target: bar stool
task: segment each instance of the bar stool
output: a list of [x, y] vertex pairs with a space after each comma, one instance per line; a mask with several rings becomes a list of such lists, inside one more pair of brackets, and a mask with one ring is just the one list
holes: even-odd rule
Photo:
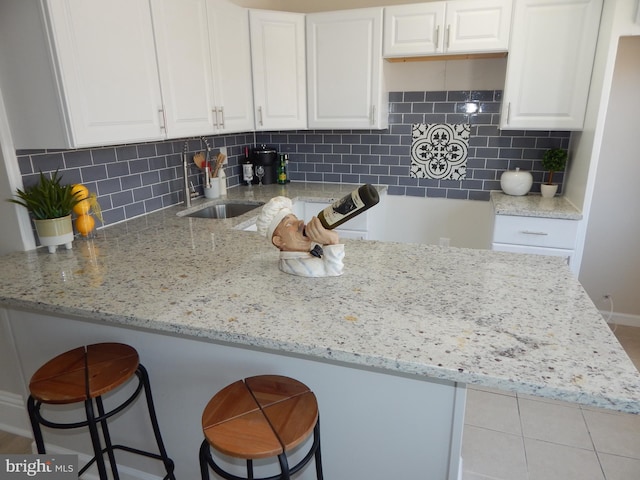
[[[224, 388], [209, 401], [203, 412], [202, 423], [205, 438], [200, 447], [200, 464], [202, 480], [209, 480], [209, 466], [220, 476], [228, 480], [288, 480], [291, 475], [299, 471], [315, 457], [316, 476], [318, 480], [323, 480], [321, 460], [318, 404], [315, 395], [303, 383], [288, 377], [273, 375], [261, 375], [238, 381]], [[211, 448], [230, 457], [245, 459], [247, 467], [247, 478], [239, 477], [223, 470], [213, 459]], [[278, 456], [281, 474], [254, 479], [253, 460]], [[304, 458], [291, 468], [288, 464], [287, 453], [304, 442], [310, 436], [313, 431], [313, 443]]]
[[[113, 478], [119, 479], [114, 450], [118, 449], [162, 461], [167, 473], [164, 479], [174, 480], [174, 463], [168, 456], [161, 437], [151, 393], [147, 370], [140, 364], [137, 351], [130, 346], [118, 343], [98, 343], [74, 349], [61, 354], [47, 362], [34, 373], [29, 384], [30, 395], [27, 402], [28, 411], [38, 452], [44, 455], [45, 449], [41, 425], [55, 429], [71, 429], [88, 427], [95, 456], [78, 472], [79, 478], [95, 461], [100, 480], [108, 480], [104, 457], [104, 453], [108, 456]], [[144, 388], [150, 418], [159, 452], [159, 454], [148, 452], [122, 445], [112, 445], [107, 420], [114, 415], [122, 411], [138, 397]], [[70, 423], [59, 423], [45, 419], [40, 411], [43, 404], [70, 404], [84, 401], [86, 420]], [[134, 392], [123, 402], [106, 412], [102, 396], [123, 384], [135, 375], [139, 381]], [[103, 447], [99, 436], [98, 423], [101, 427], [105, 446]]]

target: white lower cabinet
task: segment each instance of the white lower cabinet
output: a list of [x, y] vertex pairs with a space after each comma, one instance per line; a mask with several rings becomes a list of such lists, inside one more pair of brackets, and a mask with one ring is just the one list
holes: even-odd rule
[[574, 254], [579, 221], [562, 219], [504, 215], [495, 215], [494, 224], [492, 250], [564, 257], [576, 275], [577, 271], [573, 270], [571, 259]]

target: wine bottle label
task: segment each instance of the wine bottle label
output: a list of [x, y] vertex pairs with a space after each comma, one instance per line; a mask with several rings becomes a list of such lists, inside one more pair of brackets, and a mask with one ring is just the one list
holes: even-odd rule
[[333, 225], [347, 217], [353, 216], [356, 212], [365, 207], [364, 203], [360, 197], [356, 189], [351, 195], [347, 196], [323, 210], [324, 219], [328, 225]]

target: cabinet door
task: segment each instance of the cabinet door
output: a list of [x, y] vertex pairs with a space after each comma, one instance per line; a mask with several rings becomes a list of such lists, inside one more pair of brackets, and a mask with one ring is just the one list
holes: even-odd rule
[[513, 129], [574, 130], [582, 128], [588, 95], [602, 5], [602, 0], [519, 0], [515, 5], [511, 42], [508, 60], [501, 120], [501, 129]]
[[308, 96], [309, 128], [328, 129], [383, 128], [387, 126], [387, 103], [381, 77], [382, 67], [382, 8], [372, 8], [346, 11], [322, 13], [307, 15], [307, 34]]
[[250, 30], [255, 112], [256, 120], [256, 130], [303, 129], [307, 126], [306, 93], [305, 34], [304, 14], [257, 10], [250, 10]]
[[509, 43], [509, 38], [511, 19], [512, 4], [511, 0], [460, 0], [447, 2], [447, 7], [445, 25], [445, 36], [444, 45], [447, 54], [461, 53], [507, 51]]
[[384, 42], [383, 53], [385, 57], [394, 57], [424, 55], [442, 53], [443, 49], [442, 37], [445, 14], [445, 2], [425, 3], [384, 7]]
[[111, 0], [107, 2], [89, 2], [85, 0], [50, 0], [46, 4], [51, 40], [54, 45], [56, 66], [60, 81], [63, 107], [70, 132], [71, 146], [77, 147], [151, 140], [163, 138], [164, 134], [161, 130], [161, 100], [151, 15], [148, 3], [125, 0]]
[[213, 84], [210, 59], [206, 0], [151, 0], [163, 101], [163, 118], [168, 138], [179, 138], [189, 136], [210, 134], [214, 132], [213, 113]]
[[214, 83], [214, 123], [215, 131], [219, 133], [226, 133], [254, 130], [253, 91], [251, 68], [251, 57], [249, 35], [249, 19], [248, 10], [229, 3], [216, 0], [208, 0], [208, 5], [210, 44]]
[[447, 2], [436, 2], [385, 7], [384, 57], [436, 55], [442, 54], [483, 53], [504, 51], [508, 50], [512, 5], [512, 0], [459, 0]]

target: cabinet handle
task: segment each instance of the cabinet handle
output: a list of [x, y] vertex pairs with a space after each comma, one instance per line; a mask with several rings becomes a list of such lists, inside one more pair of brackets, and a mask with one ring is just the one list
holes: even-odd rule
[[507, 105], [507, 119], [506, 124], [509, 125], [510, 123], [510, 102], [508, 102]]
[[218, 120], [217, 111], [218, 111], [217, 107], [213, 107], [215, 108], [212, 108], [212, 112], [214, 128], [218, 129]]
[[371, 106], [370, 123], [371, 125], [375, 125], [376, 113], [376, 106], [374, 105]]
[[158, 109], [159, 116], [160, 120], [160, 129], [166, 131], [166, 116], [164, 108], [160, 108], [162, 109]]
[[546, 236], [549, 234], [546, 232], [532, 231], [525, 230], [519, 232], [526, 235], [531, 235]]
[[221, 116], [220, 128], [224, 129], [225, 127], [224, 106], [223, 108], [222, 105], [219, 109]]
[[439, 26], [438, 24], [435, 28], [435, 49], [437, 50], [439, 46]]
[[263, 125], [263, 121], [262, 108], [260, 105], [258, 108], [258, 115], [259, 125], [261, 126]]
[[448, 51], [450, 44], [450, 25], [447, 25], [446, 30], [446, 36], [445, 47]]

